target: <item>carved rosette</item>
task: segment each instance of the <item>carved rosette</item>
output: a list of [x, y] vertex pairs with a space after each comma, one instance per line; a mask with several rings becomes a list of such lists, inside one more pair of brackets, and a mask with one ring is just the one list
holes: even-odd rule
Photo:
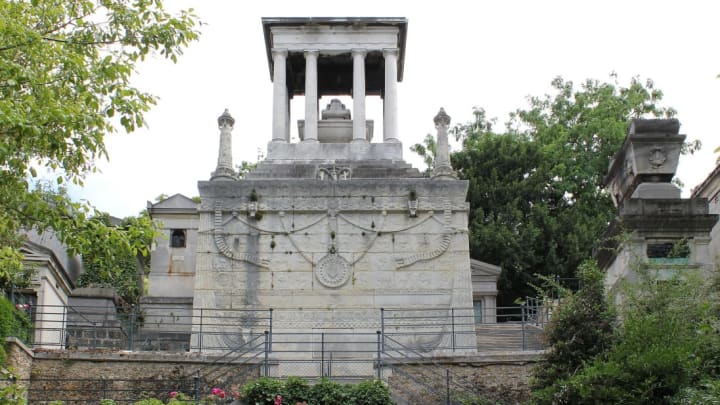
[[336, 254], [328, 254], [319, 260], [315, 270], [316, 276], [321, 284], [329, 288], [337, 288], [347, 283], [351, 276], [351, 265], [342, 257]]

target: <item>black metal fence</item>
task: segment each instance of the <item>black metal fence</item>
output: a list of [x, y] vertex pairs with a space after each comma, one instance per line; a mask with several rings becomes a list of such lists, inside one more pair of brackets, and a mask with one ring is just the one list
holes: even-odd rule
[[[422, 352], [439, 351], [455, 352], [493, 349], [493, 336], [501, 332], [504, 337], [500, 345], [506, 350], [525, 350], [537, 348], [537, 342], [532, 342], [551, 318], [557, 301], [527, 298], [523, 305], [514, 307], [454, 308], [379, 309], [376, 321], [354, 328], [334, 330], [332, 326], [325, 328], [317, 328], [304, 336], [316, 340], [292, 343], [291, 339], [300, 339], [302, 334], [295, 332], [299, 328], [273, 322], [273, 309], [250, 310], [242, 309], [196, 309], [176, 307], [154, 307], [150, 309], [131, 307], [127, 311], [117, 310], [113, 307], [69, 306], [30, 306], [24, 309], [33, 324], [26, 341], [29, 346], [54, 349], [99, 349], [141, 351], [194, 352], [225, 352], [241, 345], [268, 331], [270, 351], [279, 351], [291, 347], [307, 352], [316, 352], [323, 334], [330, 340], [345, 333], [359, 340], [363, 333], [372, 335], [376, 330]], [[333, 353], [335, 357], [343, 357], [342, 353]], [[335, 342], [327, 341], [329, 347]]]

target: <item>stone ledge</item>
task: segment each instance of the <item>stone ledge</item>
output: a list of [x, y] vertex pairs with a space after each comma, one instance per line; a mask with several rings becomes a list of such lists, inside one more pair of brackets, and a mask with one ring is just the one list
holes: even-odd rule
[[27, 355], [30, 357], [34, 357], [35, 355], [32, 349], [31, 349], [25, 345], [26, 344], [16, 337], [11, 336], [5, 338], [5, 343], [8, 344], [15, 345]]
[[424, 364], [431, 363], [454, 364], [480, 365], [503, 364], [522, 364], [540, 362], [546, 350], [536, 350], [534, 351], [510, 351], [504, 352], [482, 353], [435, 356], [426, 358], [412, 359], [402, 359], [401, 361], [389, 360], [384, 360], [384, 363], [393, 364]]
[[[224, 355], [212, 355], [201, 353], [171, 353], [149, 352], [114, 351], [104, 350], [73, 351], [55, 350], [48, 350], [38, 349], [34, 351], [34, 358], [40, 360], [68, 360], [98, 362], [114, 361], [119, 362], [170, 363], [189, 363], [193, 364], [210, 363], [223, 359]], [[262, 363], [262, 359], [255, 359], [258, 361], [242, 361], [248, 359], [241, 359], [237, 362], [244, 364]]]

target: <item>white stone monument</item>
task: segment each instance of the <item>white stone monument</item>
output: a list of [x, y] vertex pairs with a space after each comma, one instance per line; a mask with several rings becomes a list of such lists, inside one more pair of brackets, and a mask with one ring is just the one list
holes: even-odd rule
[[[423, 309], [449, 315], [450, 308], [466, 308], [471, 318], [473, 302], [468, 239], [467, 181], [456, 180], [450, 167], [447, 151], [438, 154], [439, 160], [433, 177], [427, 178], [402, 160], [402, 146], [398, 132], [397, 83], [402, 80], [407, 20], [403, 18], [263, 18], [268, 59], [274, 90], [272, 134], [265, 159], [241, 180], [234, 176], [230, 151], [230, 134], [234, 121], [227, 112], [218, 119], [221, 135], [220, 158], [210, 181], [199, 181], [200, 200], [194, 295], [194, 309], [213, 308], [220, 310], [273, 309], [273, 333], [339, 331], [350, 333], [373, 333], [380, 329], [380, 309]], [[382, 141], [371, 143], [373, 127], [365, 115], [365, 96], [380, 95], [384, 103]], [[305, 111], [299, 143], [289, 142], [289, 99], [296, 95], [305, 95]], [[436, 327], [437, 334], [411, 337], [429, 348], [449, 346], [449, 322]], [[322, 114], [318, 114], [318, 99], [325, 95], [353, 95], [351, 112], [334, 100]], [[236, 330], [239, 335], [262, 332], [251, 319], [246, 323], [215, 326], [218, 331]], [[446, 149], [450, 117], [442, 111], [434, 121]], [[457, 345], [474, 351], [475, 337], [473, 332], [457, 336]], [[220, 333], [214, 343], [222, 345]], [[214, 338], [206, 335], [206, 345]]]

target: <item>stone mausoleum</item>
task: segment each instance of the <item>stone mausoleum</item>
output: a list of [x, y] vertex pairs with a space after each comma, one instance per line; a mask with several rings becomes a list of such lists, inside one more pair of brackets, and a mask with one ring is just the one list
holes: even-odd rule
[[[441, 108], [434, 121], [437, 131], [437, 157], [431, 177], [427, 177], [404, 161], [397, 111], [397, 83], [402, 80], [407, 20], [403, 18], [264, 18], [262, 22], [273, 89], [273, 119], [266, 157], [241, 179], [235, 171], [231, 154], [232, 134], [235, 121], [227, 110], [218, 119], [220, 134], [218, 165], [208, 181], [199, 181], [200, 204], [179, 194], [147, 207], [151, 215], [162, 222], [168, 235], [158, 241], [152, 256], [149, 296], [144, 299], [146, 308], [161, 304], [192, 305], [194, 318], [206, 316], [211, 308], [217, 316], [241, 310], [260, 311], [272, 308], [273, 332], [313, 332], [374, 333], [380, 328], [380, 309], [423, 309], [423, 314], [448, 315], [451, 308], [462, 308], [466, 333], [453, 337], [455, 346], [475, 350], [474, 316], [494, 321], [495, 284], [500, 268], [469, 259], [467, 181], [457, 180], [450, 166], [447, 134], [450, 118]], [[203, 327], [203, 347], [228, 347], [263, 329], [254, 311], [235, 322]], [[383, 99], [382, 134], [373, 137], [374, 121], [365, 116], [365, 98], [377, 94]], [[296, 95], [305, 97], [304, 119], [297, 121], [300, 142], [291, 142], [289, 100]], [[450, 334], [432, 334], [412, 337], [425, 347], [441, 347]], [[321, 107], [320, 96], [352, 96], [352, 110], [336, 99]], [[451, 327], [444, 318], [435, 331]], [[478, 275], [471, 279], [471, 266]], [[192, 329], [193, 340], [199, 331]], [[237, 332], [228, 338], [227, 331]]]

